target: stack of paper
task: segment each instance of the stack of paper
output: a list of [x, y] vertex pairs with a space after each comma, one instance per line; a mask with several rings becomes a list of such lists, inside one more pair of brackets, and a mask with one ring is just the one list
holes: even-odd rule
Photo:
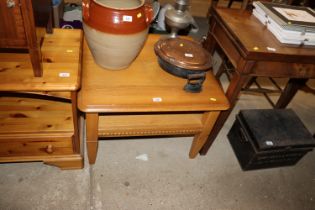
[[315, 45], [315, 12], [311, 8], [286, 5], [267, 2], [254, 1], [253, 6], [254, 6], [253, 15], [261, 21], [270, 30], [281, 43], [289, 44], [302, 45]]

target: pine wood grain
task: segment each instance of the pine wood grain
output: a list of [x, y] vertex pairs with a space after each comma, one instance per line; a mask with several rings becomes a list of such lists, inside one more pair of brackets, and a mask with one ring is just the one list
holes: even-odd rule
[[31, 97], [32, 96], [36, 97], [37, 96], [41, 97], [40, 96], [44, 97], [47, 96], [47, 99], [52, 98], [66, 99], [71, 100], [71, 92], [65, 92], [43, 91], [30, 92], [24, 91], [17, 91], [15, 92], [11, 92], [9, 93], [20, 95], [27, 95]]
[[62, 169], [74, 169], [83, 167], [83, 158], [80, 149], [80, 140], [74, 128], [74, 124], [72, 104], [59, 101], [47, 100], [30, 98], [8, 97], [0, 97], [0, 162], [38, 161], [39, 160], [51, 165], [57, 166]]
[[229, 108], [229, 104], [224, 95], [222, 90], [210, 71], [207, 73], [205, 82], [203, 84], [203, 90], [199, 93], [189, 93], [183, 90], [186, 80], [172, 75], [164, 71], [159, 65], [154, 50], [154, 44], [159, 40], [160, 36], [150, 34], [142, 50], [136, 59], [127, 69], [119, 70], [110, 70], [104, 69], [96, 65], [86, 43], [84, 43], [83, 52], [83, 59], [82, 86], [78, 95], [78, 106], [86, 115], [87, 144], [89, 163], [94, 165], [97, 155], [98, 141], [98, 137], [146, 136], [165, 135], [195, 135], [195, 139], [192, 145], [190, 156], [195, 157], [205, 141], [214, 123], [219, 112]]
[[202, 131], [199, 134], [195, 135], [190, 149], [189, 156], [191, 158], [195, 158], [207, 140], [208, 135], [212, 129], [220, 113], [219, 111], [215, 111], [211, 112], [205, 112], [202, 118], [202, 123], [204, 127]]
[[203, 127], [201, 120], [202, 116], [202, 113], [192, 114], [170, 114], [156, 113], [154, 114], [145, 114], [123, 115], [107, 115], [99, 117], [99, 136], [109, 137], [130, 136], [139, 136], [162, 135], [174, 135], [178, 134], [185, 135], [191, 134], [190, 135], [198, 133], [202, 131]]
[[[81, 30], [77, 30], [55, 29], [53, 34], [47, 34], [45, 35], [41, 50], [43, 59], [43, 77], [34, 77], [33, 74], [32, 65], [27, 54], [0, 53], [0, 75], [1, 79], [0, 88], [1, 91], [66, 91], [77, 90], [80, 86], [81, 53], [81, 42], [83, 34]], [[59, 76], [63, 73], [68, 73], [69, 77]]]
[[9, 162], [21, 162], [38, 161], [42, 161], [46, 164], [58, 167], [61, 169], [65, 170], [72, 169], [79, 169], [83, 168], [84, 164], [83, 157], [79, 154], [74, 154], [65, 156], [63, 155], [53, 155], [53, 154], [48, 156], [46, 155], [27, 156], [3, 157], [0, 158], [0, 163]]
[[49, 158], [44, 158], [44, 160], [43, 160], [45, 164], [55, 166], [61, 168], [59, 169], [67, 170], [78, 169], [82, 169], [84, 166], [84, 161], [82, 157], [82, 156], [77, 155], [74, 155], [65, 157]]
[[22, 156], [53, 155], [62, 155], [73, 154], [73, 148], [72, 143], [74, 132], [74, 128], [72, 118], [71, 104], [46, 100], [26, 98], [4, 97], [0, 97], [0, 158], [9, 156], [14, 157]]
[[86, 116], [86, 134], [87, 150], [89, 161], [90, 164], [94, 164], [96, 160], [97, 153], [98, 147], [98, 128], [99, 118], [98, 113], [87, 113]]
[[0, 97], [0, 134], [15, 133], [30, 133], [53, 132], [68, 132], [72, 133], [74, 129], [72, 119], [71, 104], [60, 102], [36, 99], [3, 97]]
[[18, 138], [15, 136], [10, 138], [2, 139], [3, 137], [0, 138], [0, 157], [7, 156], [25, 156], [30, 155], [28, 156], [47, 155], [66, 155], [73, 154], [71, 138], [67, 137], [57, 136], [52, 135], [51, 137], [43, 136], [45, 137], [38, 137], [35, 135], [30, 136], [24, 135], [26, 137]]
[[[50, 165], [56, 166], [62, 169], [74, 169], [83, 167], [83, 161], [81, 143], [81, 139], [79, 135], [79, 122], [77, 106], [77, 91], [81, 83], [81, 53], [82, 31], [78, 30], [68, 30], [56, 29], [53, 34], [46, 34], [42, 46], [44, 74], [43, 77], [34, 77], [33, 72], [32, 65], [27, 54], [14, 54], [4, 53], [0, 54], [0, 77], [2, 80], [0, 84], [0, 162], [41, 161]], [[60, 75], [60, 73], [68, 73], [68, 75]]]
[[[206, 74], [206, 79], [203, 85], [203, 91], [199, 93], [188, 93], [182, 89], [188, 80], [171, 75], [164, 71], [157, 62], [157, 58], [154, 52], [154, 45], [159, 39], [160, 35], [149, 35], [144, 48], [133, 63], [127, 69], [121, 70], [106, 70], [96, 65], [86, 43], [84, 43], [83, 55], [83, 59], [82, 87], [79, 93], [78, 106], [81, 111], [88, 112], [122, 112], [165, 111], [185, 111], [216, 110], [223, 110], [228, 108], [228, 102], [217, 82], [210, 71]], [[159, 102], [154, 101], [158, 97]]]

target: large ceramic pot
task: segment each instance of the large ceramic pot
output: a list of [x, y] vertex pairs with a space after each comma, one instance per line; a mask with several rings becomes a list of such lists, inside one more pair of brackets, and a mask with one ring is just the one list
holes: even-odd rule
[[142, 48], [147, 37], [149, 25], [153, 16], [153, 12], [152, 7], [143, 0], [82, 0], [83, 16], [83, 27], [86, 39], [95, 61], [99, 65], [107, 69], [123, 69], [129, 66], [139, 53]]

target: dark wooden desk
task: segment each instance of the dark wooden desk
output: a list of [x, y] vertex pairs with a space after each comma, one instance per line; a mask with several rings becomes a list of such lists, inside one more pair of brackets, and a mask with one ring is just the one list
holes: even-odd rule
[[300, 85], [304, 83], [310, 78], [315, 78], [315, 47], [290, 46], [281, 44], [266, 27], [262, 24], [248, 11], [243, 11], [234, 9], [220, 8], [212, 8], [211, 13], [210, 27], [204, 47], [213, 53], [216, 47], [220, 47], [224, 52], [236, 70], [231, 79], [230, 85], [225, 93], [230, 102], [230, 110], [221, 112], [216, 123], [213, 128], [206, 143], [200, 153], [205, 155], [230, 114], [236, 102], [238, 96], [242, 88], [252, 76], [279, 77], [291, 78], [276, 106], [283, 109], [293, 97]]

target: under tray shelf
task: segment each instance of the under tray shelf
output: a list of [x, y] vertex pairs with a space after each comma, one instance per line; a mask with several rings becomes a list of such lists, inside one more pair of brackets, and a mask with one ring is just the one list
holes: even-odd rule
[[112, 137], [135, 136], [140, 136], [147, 135], [145, 136], [164, 135], [190, 135], [195, 134], [201, 132], [203, 128], [202, 121], [202, 113], [192, 113], [170, 114], [164, 114], [160, 113], [154, 114], [143, 114], [107, 115], [99, 116], [99, 136], [104, 137]]

